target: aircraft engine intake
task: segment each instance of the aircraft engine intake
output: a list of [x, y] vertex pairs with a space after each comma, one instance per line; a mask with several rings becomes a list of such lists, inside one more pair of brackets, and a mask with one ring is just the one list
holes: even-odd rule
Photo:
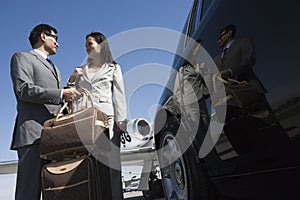
[[137, 118], [129, 121], [127, 125], [127, 133], [123, 133], [121, 136], [121, 150], [126, 150], [130, 149], [139, 148], [145, 145], [150, 139], [152, 137], [151, 132], [152, 134], [152, 129], [150, 124], [146, 119], [142, 118]]

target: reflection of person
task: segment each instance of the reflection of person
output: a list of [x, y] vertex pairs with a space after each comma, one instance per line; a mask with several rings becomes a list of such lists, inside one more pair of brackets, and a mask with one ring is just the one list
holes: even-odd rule
[[[186, 119], [188, 121], [187, 125], [191, 132], [196, 134], [198, 130], [206, 130], [208, 123], [208, 113], [205, 100], [205, 96], [208, 95], [208, 90], [202, 77], [200, 71], [204, 66], [204, 63], [198, 64], [198, 58], [200, 53], [201, 47], [201, 40], [199, 39], [193, 45], [188, 55], [187, 55], [185, 63], [180, 67], [176, 77], [174, 88], [174, 94], [179, 104], [184, 110], [184, 115], [182, 119]], [[204, 136], [204, 134], [197, 134], [197, 136]]]
[[[277, 121], [267, 100], [263, 94], [266, 91], [254, 72], [252, 68], [256, 61], [255, 51], [253, 42], [251, 38], [247, 38], [236, 40], [234, 38], [236, 31], [236, 27], [233, 25], [229, 25], [221, 30], [218, 44], [222, 51], [222, 52], [218, 54], [214, 60], [220, 72], [220, 74], [224, 79], [231, 78], [241, 81], [246, 81], [250, 83], [256, 83], [259, 90], [260, 88], [262, 94], [253, 108], [246, 112], [228, 104], [226, 118], [227, 121], [234, 118], [236, 122], [234, 125], [225, 125], [224, 130], [226, 134], [230, 139], [234, 146], [240, 146], [236, 149], [241, 153], [246, 152], [251, 149], [254, 149], [258, 147], [263, 147], [276, 138], [285, 138], [286, 135], [283, 129]], [[245, 140], [245, 143], [241, 142]]]
[[18, 112], [14, 129], [13, 138], [11, 149], [17, 150], [19, 162], [18, 167], [15, 200], [39, 200], [41, 191], [40, 174], [40, 170], [44, 163], [40, 158], [40, 148], [39, 141], [43, 124], [47, 120], [54, 117], [61, 107], [62, 98], [67, 99], [71, 99], [79, 95], [75, 89], [63, 89], [60, 72], [54, 64], [52, 66], [47, 60], [49, 55], [55, 55], [58, 47], [56, 29], [46, 24], [39, 24], [31, 32], [29, 38], [33, 50], [29, 52], [19, 52], [14, 54], [11, 60], [11, 75], [14, 91], [17, 101], [17, 112]]
[[[88, 62], [84, 65], [76, 69], [70, 77], [67, 84], [70, 86], [80, 87], [88, 89], [92, 94], [95, 107], [108, 115], [108, 122], [111, 142], [119, 148], [112, 148], [114, 152], [113, 157], [110, 161], [114, 168], [116, 164], [120, 165], [120, 130], [126, 130], [126, 124], [127, 112], [126, 103], [123, 80], [121, 69], [119, 65], [115, 63], [111, 54], [108, 43], [104, 35], [98, 32], [92, 32], [86, 36], [86, 50], [88, 54]], [[113, 199], [123, 199], [120, 168], [116, 170], [111, 168], [111, 180]]]
[[220, 37], [218, 41], [218, 44], [222, 51], [214, 60], [216, 64], [219, 69], [221, 74], [223, 78], [233, 77], [237, 79], [249, 81], [253, 79], [258, 80], [252, 69], [252, 67], [256, 60], [255, 50], [254, 48], [253, 41], [249, 38], [242, 39], [238, 40], [234, 40], [235, 32], [236, 34], [236, 29], [234, 25], [227, 25], [220, 33]]

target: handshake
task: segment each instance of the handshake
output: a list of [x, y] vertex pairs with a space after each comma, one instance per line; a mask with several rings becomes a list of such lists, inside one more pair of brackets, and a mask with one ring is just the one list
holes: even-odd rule
[[[71, 102], [78, 97], [82, 96], [80, 95], [82, 94], [73, 87], [69, 87], [63, 90], [63, 99], [67, 102]], [[68, 80], [68, 86], [74, 86], [74, 84], [75, 80], [78, 75], [82, 75], [82, 69], [80, 68], [76, 68]]]
[[63, 89], [63, 99], [67, 102], [71, 102], [75, 99], [81, 96], [81, 93], [80, 92], [75, 89], [77, 88], [65, 88], [67, 89]]

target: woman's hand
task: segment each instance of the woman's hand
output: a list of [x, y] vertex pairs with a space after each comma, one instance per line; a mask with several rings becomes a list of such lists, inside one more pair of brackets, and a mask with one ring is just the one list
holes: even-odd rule
[[120, 121], [116, 122], [116, 126], [117, 124], [116, 128], [116, 132], [119, 134], [121, 134], [127, 132], [127, 121], [126, 120], [124, 121]]
[[196, 73], [200, 73], [201, 75], [206, 74], [208, 73], [208, 69], [206, 68], [206, 64], [203, 62], [199, 64], [198, 62], [195, 66], [194, 65], [195, 71]]
[[74, 72], [72, 74], [69, 79], [70, 84], [71, 83], [75, 82], [75, 80], [78, 75], [82, 75], [82, 68], [78, 67], [79, 68], [75, 68]]

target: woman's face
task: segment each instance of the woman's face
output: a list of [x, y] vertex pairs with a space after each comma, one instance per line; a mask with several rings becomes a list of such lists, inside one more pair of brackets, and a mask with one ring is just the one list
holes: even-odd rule
[[188, 54], [187, 58], [186, 58], [188, 62], [189, 62], [193, 65], [196, 64], [197, 60], [197, 59], [199, 56], [201, 48], [201, 44], [197, 42], [192, 48], [191, 52]]
[[94, 54], [100, 54], [100, 47], [101, 45], [97, 43], [94, 37], [90, 36], [86, 39], [86, 52], [91, 56], [90, 54], [92, 53], [92, 54], [96, 53]]

